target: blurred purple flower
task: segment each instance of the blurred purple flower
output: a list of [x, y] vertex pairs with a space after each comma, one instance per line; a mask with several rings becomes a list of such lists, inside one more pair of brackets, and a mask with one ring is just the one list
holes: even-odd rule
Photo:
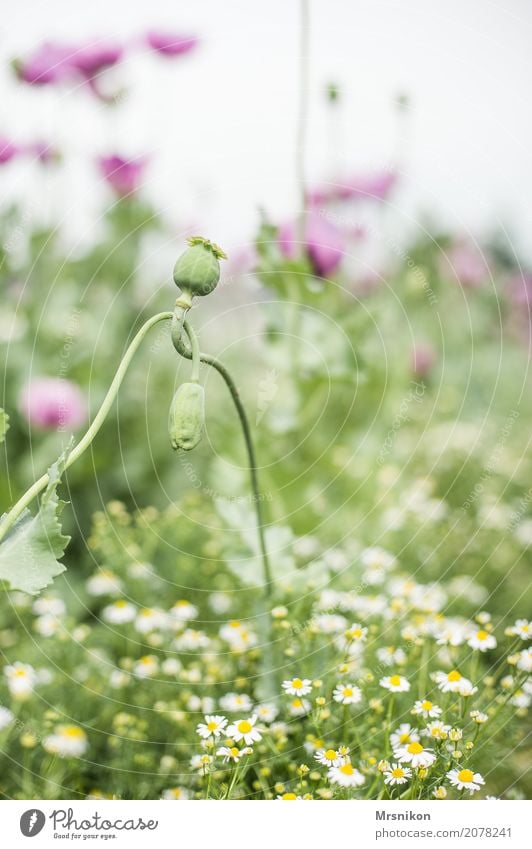
[[47, 42], [38, 47], [36, 51], [26, 59], [16, 59], [13, 64], [16, 72], [21, 80], [33, 85], [55, 84], [68, 80], [83, 80], [89, 83], [102, 71], [117, 64], [122, 58], [124, 50], [118, 43], [99, 41], [92, 41], [81, 45], [67, 45]]
[[387, 198], [394, 187], [398, 179], [397, 173], [389, 170], [384, 170], [377, 173], [347, 178], [315, 187], [308, 192], [309, 203], [316, 205], [324, 204], [340, 200], [362, 199], [375, 200], [383, 200]]
[[79, 47], [72, 53], [69, 61], [72, 68], [76, 69], [81, 75], [87, 79], [91, 79], [102, 71], [117, 64], [122, 59], [124, 51], [122, 47], [116, 43], [97, 41], [93, 41]]
[[457, 279], [458, 283], [466, 288], [476, 289], [484, 285], [490, 274], [488, 262], [486, 257], [479, 248], [469, 242], [461, 241], [452, 246], [447, 255], [443, 257], [444, 271], [448, 277], [450, 271], [453, 277]]
[[12, 142], [8, 139], [4, 137], [0, 137], [0, 164], [5, 164], [10, 161], [14, 158], [21, 152], [21, 148]]
[[85, 399], [80, 389], [74, 382], [61, 378], [44, 377], [34, 379], [23, 389], [19, 401], [19, 409], [30, 425], [39, 429], [60, 430], [68, 429], [73, 430], [82, 425], [87, 420], [87, 407]]
[[410, 370], [415, 377], [421, 378], [426, 377], [433, 367], [436, 360], [436, 356], [432, 347], [427, 344], [419, 344], [414, 347], [410, 354]]
[[[345, 239], [343, 233], [333, 224], [317, 211], [311, 209], [306, 216], [305, 227], [305, 237], [307, 252], [315, 272], [319, 276], [325, 277], [337, 268], [342, 260], [345, 249]], [[281, 250], [286, 257], [294, 259], [298, 256], [297, 231], [297, 222], [288, 222], [279, 229], [279, 243]]]
[[149, 31], [146, 35], [146, 41], [151, 48], [161, 54], [167, 56], [179, 56], [189, 52], [197, 46], [198, 40], [195, 36], [187, 36], [167, 33], [160, 31]]
[[33, 157], [34, 157], [44, 164], [57, 161], [60, 157], [58, 151], [49, 143], [42, 141], [37, 141], [35, 142], [29, 143], [24, 146], [24, 153], [28, 154]]
[[126, 159], [117, 155], [101, 156], [98, 161], [100, 170], [104, 178], [107, 182], [118, 195], [122, 197], [132, 194], [138, 190], [143, 174], [147, 162], [146, 157], [140, 157], [133, 159]]

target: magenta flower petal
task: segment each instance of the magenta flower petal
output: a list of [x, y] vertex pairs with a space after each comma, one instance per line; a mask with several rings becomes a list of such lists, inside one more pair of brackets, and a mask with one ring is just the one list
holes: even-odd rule
[[43, 85], [61, 82], [65, 79], [72, 76], [72, 67], [70, 63], [71, 58], [75, 52], [75, 48], [71, 46], [61, 45], [47, 42], [43, 44], [25, 60], [17, 60], [15, 66], [20, 79], [32, 85]]
[[147, 161], [145, 157], [133, 159], [128, 159], [115, 155], [100, 157], [98, 161], [100, 170], [105, 180], [119, 196], [126, 196], [132, 194], [137, 191], [140, 185]]
[[83, 45], [73, 52], [69, 60], [71, 67], [79, 71], [81, 75], [89, 79], [93, 77], [102, 71], [115, 65], [121, 61], [124, 52], [123, 47], [116, 43], [102, 42], [90, 42]]
[[87, 420], [87, 406], [86, 401], [79, 387], [71, 381], [61, 378], [42, 377], [34, 379], [23, 389], [19, 401], [19, 409], [30, 425], [39, 429], [48, 430], [73, 430], [81, 426]]
[[317, 206], [340, 200], [364, 199], [373, 200], [383, 200], [387, 198], [396, 184], [398, 179], [397, 173], [389, 170], [385, 170], [371, 174], [346, 177], [337, 181], [316, 186], [310, 189], [307, 194], [308, 201], [312, 205]]
[[475, 289], [484, 285], [489, 277], [489, 267], [486, 258], [480, 249], [473, 244], [468, 242], [457, 242], [449, 251], [446, 257], [444, 257], [444, 271], [447, 276], [450, 274], [457, 279], [458, 283], [466, 288]]
[[195, 36], [191, 36], [175, 34], [159, 31], [149, 31], [146, 35], [146, 42], [152, 49], [165, 56], [179, 56], [189, 52], [197, 46], [198, 40]]
[[0, 137], [0, 164], [4, 164], [10, 161], [14, 158], [21, 152], [21, 148], [12, 142], [8, 139], [4, 137]]
[[[343, 233], [333, 224], [315, 210], [310, 210], [306, 217], [305, 238], [307, 252], [315, 272], [319, 276], [326, 277], [338, 267], [342, 260], [345, 249], [345, 239]], [[296, 258], [298, 254], [297, 235], [297, 222], [290, 222], [281, 227], [279, 233], [279, 245], [284, 255], [290, 258]]]

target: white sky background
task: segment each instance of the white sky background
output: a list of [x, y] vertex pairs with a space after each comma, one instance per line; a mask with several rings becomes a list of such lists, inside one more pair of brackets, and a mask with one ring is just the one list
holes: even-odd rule
[[[152, 154], [145, 190], [178, 229], [197, 222], [214, 239], [230, 249], [249, 240], [256, 225], [259, 204], [280, 218], [297, 209], [297, 187], [294, 176], [299, 4], [296, 0], [197, 0], [193, 3], [177, 3], [173, 0], [92, 0], [88, 3], [59, 0], [18, 0], [0, 22], [0, 134], [20, 140], [41, 137], [53, 140], [65, 153], [65, 165], [52, 177], [42, 178], [37, 167], [20, 163], [1, 170], [3, 200], [22, 194], [33, 217], [44, 213], [53, 220], [66, 219], [65, 229], [71, 237], [92, 237], [105, 194], [91, 160], [97, 153]], [[530, 199], [532, 188], [532, 122], [530, 106], [532, 4], [527, 0], [444, 0], [311, 0], [312, 32], [308, 174], [328, 178], [333, 162], [344, 162], [352, 173], [389, 164], [402, 147], [403, 186], [397, 197], [398, 225], [424, 212], [454, 228], [470, 228], [477, 235], [503, 221], [527, 256], [532, 257]], [[129, 96], [113, 111], [98, 104], [87, 92], [23, 87], [14, 83], [6, 63], [16, 54], [24, 55], [44, 39], [72, 41], [108, 36], [131, 40], [150, 27], [201, 36], [201, 48], [183, 59], [169, 60], [133, 52], [118, 73], [118, 81], [129, 89]], [[343, 89], [342, 123], [335, 131], [328, 121], [323, 87], [333, 78]], [[398, 92], [409, 93], [413, 105], [408, 133], [399, 140], [392, 100]]]

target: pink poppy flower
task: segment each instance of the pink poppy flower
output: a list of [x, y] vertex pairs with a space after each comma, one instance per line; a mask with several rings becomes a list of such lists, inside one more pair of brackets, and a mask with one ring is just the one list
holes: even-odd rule
[[462, 241], [455, 244], [442, 259], [445, 275], [456, 279], [459, 284], [465, 288], [476, 289], [484, 285], [489, 277], [489, 268], [487, 259], [479, 248], [470, 242]]
[[127, 159], [117, 155], [101, 156], [98, 161], [100, 170], [104, 178], [114, 191], [118, 195], [123, 197], [132, 194], [138, 190], [147, 161], [145, 157], [141, 157], [134, 159]]
[[[307, 252], [315, 272], [319, 276], [326, 277], [338, 267], [342, 260], [345, 249], [345, 239], [343, 233], [333, 224], [315, 210], [311, 209], [306, 217], [305, 237]], [[279, 231], [279, 243], [281, 250], [285, 256], [292, 259], [297, 257], [299, 249], [297, 242], [297, 222], [291, 222], [282, 226]]]
[[75, 383], [62, 378], [43, 377], [34, 379], [23, 389], [19, 401], [19, 409], [31, 426], [44, 430], [73, 430], [81, 426], [87, 420], [87, 404], [81, 391]]
[[21, 80], [33, 85], [44, 85], [60, 82], [72, 76], [72, 67], [70, 63], [71, 58], [75, 51], [75, 47], [48, 42], [41, 44], [26, 60], [18, 59], [13, 63], [17, 74]]
[[195, 36], [188, 36], [168, 33], [160, 31], [149, 31], [146, 35], [146, 42], [152, 49], [161, 54], [167, 56], [179, 56], [189, 52], [197, 46], [198, 40]]

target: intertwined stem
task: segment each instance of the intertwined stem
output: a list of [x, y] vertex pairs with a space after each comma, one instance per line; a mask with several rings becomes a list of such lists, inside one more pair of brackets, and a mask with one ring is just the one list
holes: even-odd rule
[[[259, 486], [257, 462], [249, 422], [238, 389], [226, 367], [217, 359], [210, 355], [199, 352], [199, 360], [217, 370], [224, 380], [233, 400], [241, 425], [248, 457], [251, 485], [256, 515], [258, 536], [265, 581], [265, 592], [269, 596], [272, 586], [272, 577], [265, 540], [263, 515], [260, 490]], [[193, 360], [193, 354], [197, 347], [197, 337], [189, 322], [181, 316], [174, 316], [172, 326], [172, 341], [178, 353], [185, 358]], [[190, 350], [186, 345], [180, 328], [183, 328], [190, 343]]]

